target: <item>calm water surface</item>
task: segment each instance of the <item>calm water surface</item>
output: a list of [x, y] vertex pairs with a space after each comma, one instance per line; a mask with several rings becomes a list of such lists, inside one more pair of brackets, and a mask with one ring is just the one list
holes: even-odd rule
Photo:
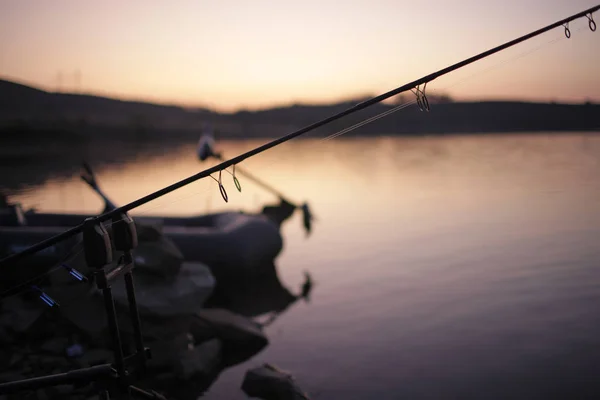
[[[308, 270], [316, 282], [309, 302], [297, 302], [266, 329], [272, 343], [251, 361], [225, 371], [205, 396], [210, 399], [245, 399], [240, 387], [246, 369], [267, 361], [294, 373], [300, 385], [315, 399], [429, 399], [434, 398], [493, 399], [600, 398], [600, 134], [533, 135], [490, 137], [340, 139], [331, 141], [305, 140], [291, 142], [243, 164], [295, 201], [308, 200], [318, 219], [312, 236], [305, 238], [298, 214], [283, 227], [285, 247], [277, 262], [281, 281], [296, 292]], [[194, 143], [171, 152], [98, 171], [103, 188], [120, 205], [201, 169], [195, 158]], [[242, 179], [243, 191], [237, 194], [228, 174], [224, 177], [231, 202], [223, 204], [214, 181], [205, 180], [141, 208], [136, 214], [190, 214], [229, 209], [255, 210], [275, 198]], [[14, 197], [29, 206], [48, 211], [99, 211], [101, 202], [76, 177], [48, 183]], [[262, 142], [221, 142], [225, 155], [234, 156]]]

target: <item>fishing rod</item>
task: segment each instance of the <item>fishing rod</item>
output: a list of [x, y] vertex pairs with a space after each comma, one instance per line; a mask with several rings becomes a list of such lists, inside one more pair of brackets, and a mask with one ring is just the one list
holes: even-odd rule
[[[214, 158], [222, 162], [226, 160], [222, 153], [216, 151], [214, 139], [210, 133], [204, 133], [200, 139], [197, 151], [199, 160], [203, 162], [210, 158]], [[237, 190], [241, 192], [241, 186], [235, 174], [236, 171], [250, 180], [259, 186], [275, 195], [284, 201], [297, 207], [295, 203], [285, 198], [285, 196], [278, 190], [239, 166], [234, 165], [232, 175]], [[223, 196], [225, 201], [228, 200]]]
[[[367, 108], [403, 92], [411, 91], [415, 94], [419, 108], [423, 111], [429, 111], [429, 103], [425, 94], [427, 83], [489, 56], [531, 39], [558, 27], [564, 27], [565, 36], [569, 39], [571, 35], [569, 23], [580, 18], [587, 18], [590, 31], [596, 31], [596, 23], [593, 18], [593, 13], [600, 9], [600, 4], [584, 11], [580, 12], [493, 48], [442, 69], [353, 106], [345, 110], [255, 148], [242, 154], [172, 184], [113, 210], [94, 217], [94, 222], [100, 223], [138, 207], [196, 181], [210, 176], [214, 173], [220, 173], [227, 168], [315, 129]], [[84, 228], [84, 223], [83, 223], [53, 237], [47, 239], [17, 253], [11, 254], [0, 261], [0, 268], [6, 267], [27, 256], [54, 245], [63, 240], [71, 237], [82, 232]], [[219, 184], [220, 190], [223, 184]]]
[[[300, 209], [302, 213], [302, 221], [307, 235], [310, 234], [314, 217], [308, 202], [300, 204], [291, 201], [284, 196], [281, 192], [257, 177], [246, 170], [234, 164], [232, 173], [228, 171], [232, 176], [234, 184], [237, 190], [241, 193], [241, 186], [236, 176], [236, 171], [256, 184], [266, 190], [279, 197], [280, 201], [296, 209]], [[226, 160], [223, 155], [215, 150], [215, 142], [211, 133], [205, 133], [200, 137], [197, 154], [200, 161], [205, 161], [212, 157], [222, 162]], [[224, 200], [228, 203], [228, 197], [225, 189], [220, 180], [214, 178], [219, 185], [220, 192]]]
[[[297, 207], [300, 207], [295, 203], [288, 199], [279, 191], [272, 186], [262, 180], [249, 172], [245, 169], [239, 166], [234, 165], [232, 175], [235, 178], [236, 171], [241, 175], [253, 182], [267, 191], [270, 192], [278, 197], [282, 200]], [[236, 177], [233, 183], [237, 182], [236, 187], [241, 192], [241, 187], [238, 182]], [[220, 161], [225, 161], [225, 158], [219, 155], [217, 158]]]

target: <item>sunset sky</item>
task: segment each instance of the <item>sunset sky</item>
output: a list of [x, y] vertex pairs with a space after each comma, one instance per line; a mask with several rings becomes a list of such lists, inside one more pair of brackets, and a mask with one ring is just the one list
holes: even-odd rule
[[[412, 1], [398, 0], [252, 0], [180, 0], [173, 2], [149, 0], [105, 1], [56, 0], [50, 1], [0, 0], [0, 77], [38, 86], [51, 91], [77, 91], [117, 97], [193, 106], [206, 106], [226, 111], [242, 108], [253, 109], [294, 102], [325, 102], [383, 92], [550, 23], [596, 5], [599, 0], [445, 0]], [[568, 41], [560, 28], [432, 83], [429, 87], [435, 92], [447, 92], [459, 99], [488, 99], [495, 98], [568, 101], [600, 100], [600, 31], [590, 32], [586, 18], [571, 23], [572, 37]], [[595, 13], [595, 20], [600, 23], [600, 13]]]

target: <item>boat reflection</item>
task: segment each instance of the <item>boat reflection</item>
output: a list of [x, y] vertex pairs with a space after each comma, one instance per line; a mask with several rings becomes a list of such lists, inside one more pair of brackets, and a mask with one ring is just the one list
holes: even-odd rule
[[287, 310], [295, 303], [300, 300], [309, 301], [313, 286], [313, 281], [309, 272], [305, 271], [304, 281], [296, 294], [289, 290], [280, 280], [275, 263], [263, 268], [261, 274], [248, 279], [241, 280], [222, 285], [217, 284], [216, 290], [208, 301], [205, 307], [226, 308], [237, 314], [253, 318], [268, 315], [268, 318], [260, 324], [265, 326], [270, 324], [281, 314]]

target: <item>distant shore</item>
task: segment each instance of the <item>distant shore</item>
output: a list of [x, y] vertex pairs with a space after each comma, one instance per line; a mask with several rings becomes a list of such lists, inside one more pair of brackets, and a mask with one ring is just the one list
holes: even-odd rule
[[[145, 153], [168, 152], [177, 147], [196, 144], [206, 123], [212, 126], [217, 140], [269, 140], [289, 133], [352, 107], [363, 99], [327, 105], [294, 105], [257, 111], [242, 111], [234, 113], [220, 113], [205, 109], [192, 110], [174, 106], [120, 100], [88, 95], [48, 92], [13, 82], [0, 80], [0, 190], [21, 187], [45, 181], [50, 176], [63, 176], [78, 173], [82, 160], [99, 164], [118, 164], [131, 157], [139, 157]], [[431, 112], [422, 112], [415, 104], [348, 132], [345, 137], [417, 136], [484, 134], [497, 135], [541, 132], [600, 132], [600, 104], [585, 103], [581, 104], [538, 103], [515, 101], [455, 102], [447, 97], [431, 97]], [[308, 133], [301, 138], [325, 137], [393, 109], [398, 105], [378, 104], [360, 112], [333, 122], [324, 127]]]
[[[47, 138], [68, 140], [74, 142], [88, 142], [92, 138], [102, 140], [113, 139], [135, 143], [143, 143], [149, 140], [163, 140], [171, 142], [197, 141], [205, 124], [211, 124], [219, 139], [240, 139], [273, 138], [289, 133], [352, 107], [365, 99], [359, 99], [326, 105], [293, 105], [256, 111], [241, 111], [233, 113], [221, 113], [207, 109], [186, 109], [176, 106], [127, 101], [82, 94], [52, 93], [10, 81], [0, 80], [0, 145], [4, 145]], [[489, 101], [455, 102], [449, 96], [430, 97], [431, 112], [421, 112], [415, 104], [349, 132], [351, 136], [370, 136], [383, 133], [410, 136], [416, 135], [556, 131], [600, 131], [600, 104], [539, 103], [520, 101]], [[304, 137], [322, 137], [342, 130], [392, 109], [403, 102], [413, 100], [407, 97], [396, 104], [377, 104], [309, 133]]]
[[[13, 141], [8, 145], [0, 146], [0, 192], [10, 193], [41, 184], [51, 178], [60, 179], [79, 174], [82, 162], [86, 161], [99, 168], [106, 166], [125, 164], [132, 159], [169, 153], [175, 151], [184, 146], [195, 146], [197, 139], [193, 138], [186, 139], [181, 137], [176, 140], [168, 140], [161, 136], [140, 141], [132, 140], [126, 136], [124, 140], [106, 135], [101, 137], [89, 137], [84, 140], [73, 141], [65, 138], [57, 139], [48, 136], [32, 141]], [[530, 135], [535, 134], [548, 135], [581, 134], [600, 134], [600, 129], [593, 131], [572, 131], [568, 132], [556, 131], [511, 132], [495, 133], [475, 133], [471, 132], [461, 133], [425, 134], [403, 135], [407, 137], [458, 136], [478, 134], [503, 136], [510, 135]], [[223, 138], [223, 140], [251, 140], [263, 143], [273, 139], [269, 137], [256, 137], [254, 138]], [[381, 133], [373, 135], [359, 135], [363, 137], [399, 136], [398, 135]], [[335, 140], [343, 140], [353, 137], [349, 135]]]

